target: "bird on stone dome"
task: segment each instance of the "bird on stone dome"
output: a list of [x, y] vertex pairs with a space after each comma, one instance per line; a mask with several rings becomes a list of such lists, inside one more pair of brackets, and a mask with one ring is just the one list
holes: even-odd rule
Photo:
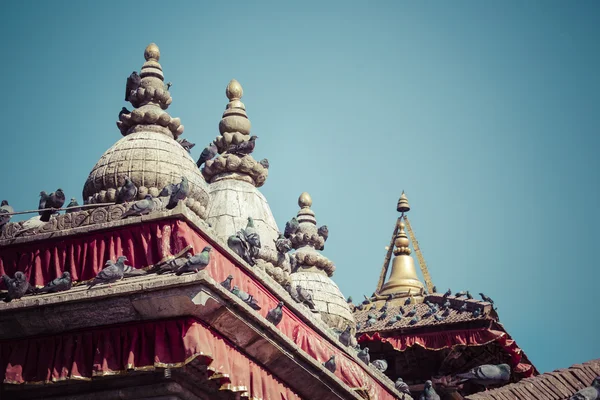
[[66, 199], [63, 190], [59, 188], [54, 192], [47, 196], [44, 204], [46, 208], [50, 208], [55, 210], [48, 210], [41, 213], [40, 221], [48, 222], [53, 214], [57, 214], [59, 212], [55, 209], [60, 209], [63, 205]]
[[14, 278], [10, 278], [10, 277], [6, 275], [2, 275], [2, 278], [6, 287], [8, 291], [3, 300], [3, 301], [7, 303], [13, 300], [22, 298], [26, 294], [35, 292], [35, 288], [30, 285], [25, 274], [21, 271], [17, 271], [14, 275]]
[[172, 193], [171, 193], [169, 201], [166, 208], [171, 209], [175, 208], [180, 201], [186, 199], [190, 192], [190, 188], [189, 186], [188, 179], [183, 175], [180, 183], [176, 185]]
[[125, 102], [130, 100], [131, 92], [137, 90], [141, 84], [141, 78], [138, 74], [137, 71], [133, 71], [127, 79], [126, 86]]
[[51, 281], [42, 288], [38, 290], [38, 293], [54, 293], [64, 291], [71, 289], [72, 285], [71, 274], [66, 270], [61, 276]]
[[122, 187], [118, 189], [117, 195], [115, 200], [116, 204], [120, 204], [129, 202], [133, 201], [136, 197], [138, 193], [138, 189], [132, 181], [129, 176], [124, 176], [124, 183]]
[[195, 146], [195, 144], [190, 142], [183, 138], [178, 138], [176, 141], [189, 153], [191, 149]]
[[293, 217], [291, 220], [286, 223], [284, 233], [284, 237], [288, 238], [299, 229], [299, 223], [296, 217]]
[[77, 198], [71, 198], [70, 202], [67, 206], [66, 214], [67, 213], [71, 213], [81, 211], [81, 209], [76, 199]]
[[262, 166], [266, 169], [269, 169], [270, 163], [269, 165], [269, 160], [266, 158], [265, 158], [261, 160], [260, 159], [259, 164]]
[[239, 156], [248, 155], [252, 153], [255, 147], [255, 140], [258, 139], [258, 136], [252, 135], [249, 140], [238, 144], [233, 144], [228, 148], [226, 152], [230, 154], [234, 154]]
[[203, 150], [197, 162], [197, 165], [199, 169], [206, 161], [213, 159], [216, 155], [218, 151], [216, 144], [212, 142]]
[[124, 278], [124, 272], [125, 264], [123, 264], [129, 260], [124, 256], [119, 256], [116, 262], [109, 261], [106, 265], [97, 275], [93, 280], [88, 283], [88, 290], [100, 283], [109, 284], [113, 283]]
[[122, 215], [122, 218], [126, 218], [130, 216], [137, 216], [146, 215], [150, 213], [154, 208], [154, 204], [152, 196], [149, 194], [147, 194], [144, 199], [137, 201], [131, 205], [129, 209]]
[[2, 215], [5, 214], [9, 214], [14, 212], [14, 209], [9, 205], [7, 200], [2, 200], [0, 207], [0, 226], [2, 226], [9, 222], [11, 218], [11, 215]]

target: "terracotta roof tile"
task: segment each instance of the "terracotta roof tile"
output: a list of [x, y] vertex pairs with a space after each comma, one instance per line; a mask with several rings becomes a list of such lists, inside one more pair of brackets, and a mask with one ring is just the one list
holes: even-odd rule
[[500, 388], [474, 394], [465, 398], [472, 400], [507, 399], [514, 400], [562, 400], [567, 399], [579, 390], [585, 387], [590, 386], [594, 378], [599, 375], [600, 369], [600, 359], [595, 359], [582, 364], [578, 364], [566, 369], [562, 369], [547, 373], [534, 377], [524, 379], [517, 383], [506, 385]]

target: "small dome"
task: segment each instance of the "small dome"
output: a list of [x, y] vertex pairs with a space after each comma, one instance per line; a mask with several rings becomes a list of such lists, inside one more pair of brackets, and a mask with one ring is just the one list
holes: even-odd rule
[[179, 183], [183, 175], [188, 179], [191, 191], [190, 195], [185, 204], [203, 219], [206, 215], [206, 209], [209, 198], [207, 184], [195, 163], [186, 150], [172, 138], [164, 134], [148, 131], [142, 131], [129, 134], [121, 139], [105, 152], [90, 173], [83, 190], [83, 197], [86, 202], [92, 195], [91, 203], [113, 202], [115, 198], [116, 191], [124, 182], [124, 176], [128, 176], [139, 189], [138, 198], [142, 198], [148, 193], [156, 197], [166, 185], [173, 183]]

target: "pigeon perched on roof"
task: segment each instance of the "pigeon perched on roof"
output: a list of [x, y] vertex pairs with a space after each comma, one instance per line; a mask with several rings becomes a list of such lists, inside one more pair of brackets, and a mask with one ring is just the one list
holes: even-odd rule
[[299, 285], [297, 285], [296, 288], [298, 296], [302, 303], [307, 304], [310, 309], [314, 309], [316, 308], [310, 292]]
[[164, 89], [167, 91], [169, 91], [171, 86], [173, 85], [172, 82], [168, 82], [164, 84]]
[[287, 282], [284, 286], [284, 289], [289, 293], [293, 300], [297, 302], [297, 303], [301, 303], [302, 301], [299, 296], [298, 291], [292, 287], [291, 283]]
[[385, 311], [381, 313], [378, 318], [380, 320], [385, 320], [389, 314]]
[[472, 317], [477, 318], [481, 315], [481, 311], [480, 308], [477, 308], [473, 311], [472, 316]]
[[125, 107], [122, 107], [122, 108], [118, 115], [119, 120], [120, 120], [122, 115], [126, 114], [130, 114], [132, 112]]
[[125, 101], [130, 101], [131, 92], [133, 91], [137, 91], [137, 90], [141, 84], [141, 78], [138, 74], [137, 71], [133, 71], [127, 79], [126, 84], [126, 88]]
[[426, 380], [424, 390], [420, 397], [420, 400], [440, 400], [440, 397], [435, 390], [432, 385], [432, 381], [430, 380]]
[[285, 238], [285, 236], [281, 233], [280, 232], [278, 237], [275, 241], [274, 239], [275, 245], [275, 247], [278, 253], [283, 254], [285, 254], [289, 252], [292, 248], [292, 244], [290, 239]]
[[378, 309], [377, 308], [376, 304], [372, 304], [372, 305], [369, 309], [369, 311], [374, 310]]
[[[46, 208], [46, 203], [48, 199], [49, 196], [48, 195], [45, 191], [41, 191], [40, 194], [40, 198], [39, 203], [38, 210], [41, 210]], [[43, 211], [38, 211], [39, 215], [43, 215]]]
[[254, 221], [252, 217], [247, 217], [247, 223], [246, 227], [243, 231], [247, 241], [251, 246], [257, 248], [261, 248], [261, 244], [260, 237], [256, 228], [255, 229]]
[[494, 304], [494, 302], [491, 298], [487, 296], [483, 293], [479, 293], [480, 297], [481, 295], [482, 300], [489, 303]]
[[432, 291], [432, 293], [437, 293], [437, 287], [435, 286], [433, 286]]
[[255, 310], [260, 310], [261, 308], [258, 304], [255, 298], [251, 295], [241, 290], [236, 286], [235, 285], [231, 291], [231, 292], [252, 308]]
[[[66, 199], [63, 190], [59, 188], [57, 190], [46, 197], [44, 205], [45, 205], [45, 208], [58, 209], [62, 208]], [[53, 210], [42, 211], [40, 220], [44, 222], [48, 222], [53, 214], [57, 214], [59, 211]]]
[[231, 289], [231, 285], [233, 278], [233, 276], [232, 275], [228, 275], [228, 276], [222, 283], [221, 281], [221, 286], [225, 288], [225, 289], [230, 291]]
[[339, 335], [339, 341], [345, 346], [350, 346], [352, 340], [351, 329], [350, 325], [348, 325], [344, 331]]
[[405, 383], [401, 377], [399, 377], [396, 381], [394, 387], [395, 385], [395, 389], [402, 393], [410, 395], [410, 391], [409, 386]]
[[196, 273], [205, 269], [208, 265], [210, 261], [210, 253], [213, 247], [209, 246], [205, 246], [201, 253], [193, 255], [193, 256], [188, 253], [188, 258], [186, 263], [177, 270], [175, 274], [179, 276], [187, 272], [192, 272]]
[[252, 256], [251, 250], [244, 234], [242, 231], [239, 231], [234, 235], [229, 236], [227, 240], [228, 247], [234, 251], [237, 255], [245, 261], [251, 266], [255, 266], [255, 262]]
[[357, 353], [357, 357], [363, 362], [368, 365], [370, 364], [370, 360], [369, 349], [370, 348], [366, 347]]
[[570, 400], [596, 400], [600, 399], [600, 376], [597, 376], [593, 381], [591, 386], [582, 389], [577, 392], [568, 399]]
[[252, 135], [249, 140], [238, 144], [233, 144], [227, 149], [227, 153], [236, 155], [241, 156], [248, 155], [252, 153], [255, 147], [255, 141], [259, 137]]
[[319, 236], [320, 236], [325, 240], [323, 241], [327, 241], [329, 233], [329, 231], [327, 225], [322, 225], [324, 226], [319, 227], [317, 232]]
[[66, 214], [67, 213], [71, 213], [81, 211], [81, 207], [78, 207], [79, 205], [76, 199], [77, 198], [71, 198], [69, 203], [67, 206]]
[[382, 313], [387, 311], [388, 309], [388, 302], [386, 301], [380, 310], [381, 313], [382, 311]]
[[176, 141], [189, 153], [191, 149], [195, 146], [195, 144], [190, 142], [183, 138], [178, 138]]
[[435, 314], [434, 317], [435, 320], [439, 322], [441, 322], [445, 320], [445, 318], [437, 314]]
[[406, 306], [411, 304], [411, 298], [409, 297], [408, 296], [404, 303], [405, 307]]
[[126, 218], [132, 216], [137, 216], [146, 215], [152, 212], [154, 208], [154, 204], [152, 196], [149, 194], [147, 194], [144, 199], [135, 202], [131, 204], [128, 210], [124, 214], [123, 212], [122, 218]]
[[160, 275], [165, 273], [174, 272], [178, 270], [181, 267], [187, 262], [187, 257], [177, 257], [179, 258], [174, 258], [167, 261], [160, 265], [156, 271], [155, 272]]
[[422, 316], [423, 319], [424, 317], [424, 319], [429, 317], [434, 314], [434, 310], [433, 308], [429, 308]]
[[416, 314], [417, 310], [417, 308], [415, 304], [412, 309], [407, 313], [407, 316], [414, 316]]
[[460, 298], [461, 297], [466, 296], [467, 292], [465, 291], [459, 291], [461, 292], [457, 292], [455, 295], [456, 298]]
[[461, 307], [457, 310], [461, 312], [467, 311], [467, 303], [463, 303]]
[[443, 307], [443, 308], [447, 309], [451, 307], [451, 303], [448, 299], [444, 302]]
[[196, 164], [199, 168], [207, 161], [213, 159], [216, 155], [218, 151], [216, 144], [213, 142], [208, 145], [202, 152]]
[[118, 257], [116, 262], [107, 262], [107, 264], [97, 275], [93, 280], [88, 283], [88, 290], [100, 283], [109, 284], [113, 283], [124, 278], [124, 271], [125, 265], [123, 264], [129, 260], [124, 256]]
[[259, 163], [262, 166], [266, 169], [269, 169], [270, 164], [268, 159], [266, 158], [263, 159], [259, 161]]
[[9, 222], [11, 218], [11, 215], [7, 215], [5, 214], [13, 213], [14, 209], [9, 205], [7, 200], [2, 200], [0, 207], [0, 226], [2, 226]]
[[473, 297], [467, 289], [466, 293], [467, 299], [472, 300], [473, 298]]
[[30, 285], [25, 274], [21, 271], [17, 271], [14, 275], [14, 278], [10, 278], [10, 277], [6, 275], [2, 275], [3, 281], [8, 291], [3, 301], [7, 303], [13, 300], [19, 299], [26, 294], [33, 293], [35, 292], [35, 288]]
[[299, 223], [296, 217], [293, 217], [291, 220], [286, 223], [284, 233], [284, 237], [288, 238], [299, 229]]
[[371, 362], [371, 366], [372, 365], [381, 372], [383, 373], [387, 370], [388, 366], [388, 364], [386, 360], [380, 359], [378, 359]]
[[451, 289], [450, 288], [444, 293], [443, 297], [445, 298], [451, 295], [452, 293]]
[[61, 276], [51, 281], [42, 288], [37, 291], [39, 293], [53, 293], [65, 291], [71, 289], [72, 285], [72, 281], [71, 276], [69, 272], [65, 271]]
[[350, 295], [347, 299], [347, 303], [353, 303], [352, 295], [351, 297]]
[[470, 381], [483, 386], [501, 385], [509, 382], [511, 374], [511, 367], [507, 364], [500, 364], [496, 365], [488, 364], [484, 364], [471, 369], [468, 372], [456, 375], [457, 378], [461, 379], [461, 382]]
[[189, 183], [187, 177], [183, 176], [182, 175], [181, 182], [174, 187], [170, 196], [169, 201], [166, 207], [168, 209], [172, 209], [176, 207], [180, 200], [185, 200], [189, 196], [190, 190]]
[[335, 355], [331, 355], [331, 356], [327, 362], [323, 363], [324, 367], [330, 371], [331, 373], [335, 373], [337, 367], [335, 361]]
[[415, 315], [409, 322], [410, 325], [414, 325], [418, 323], [420, 319], [418, 315]]
[[284, 304], [281, 300], [275, 308], [268, 311], [266, 318], [269, 322], [274, 323], [272, 324], [276, 326], [281, 322], [283, 315], [282, 308]]

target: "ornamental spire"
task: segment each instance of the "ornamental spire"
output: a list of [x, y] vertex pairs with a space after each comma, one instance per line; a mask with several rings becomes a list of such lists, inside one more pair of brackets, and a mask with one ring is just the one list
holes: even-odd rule
[[247, 182], [257, 187], [263, 186], [268, 176], [269, 164], [267, 158], [257, 162], [251, 155], [254, 149], [257, 136], [250, 136], [251, 124], [246, 112], [245, 107], [241, 100], [244, 91], [238, 80], [232, 79], [226, 87], [226, 95], [229, 100], [219, 125], [220, 135], [214, 140], [219, 156], [206, 162], [202, 170], [205, 179], [210, 183], [226, 179], [234, 179]]
[[179, 118], [173, 118], [165, 111], [173, 101], [169, 92], [170, 82], [165, 84], [162, 68], [159, 62], [160, 56], [160, 50], [156, 44], [152, 43], [145, 48], [144, 55], [145, 61], [139, 74], [135, 71], [127, 78], [125, 100], [131, 103], [135, 110], [131, 111], [123, 107], [119, 115], [117, 125], [123, 136], [140, 131], [155, 131], [177, 139], [183, 132], [184, 128]]

